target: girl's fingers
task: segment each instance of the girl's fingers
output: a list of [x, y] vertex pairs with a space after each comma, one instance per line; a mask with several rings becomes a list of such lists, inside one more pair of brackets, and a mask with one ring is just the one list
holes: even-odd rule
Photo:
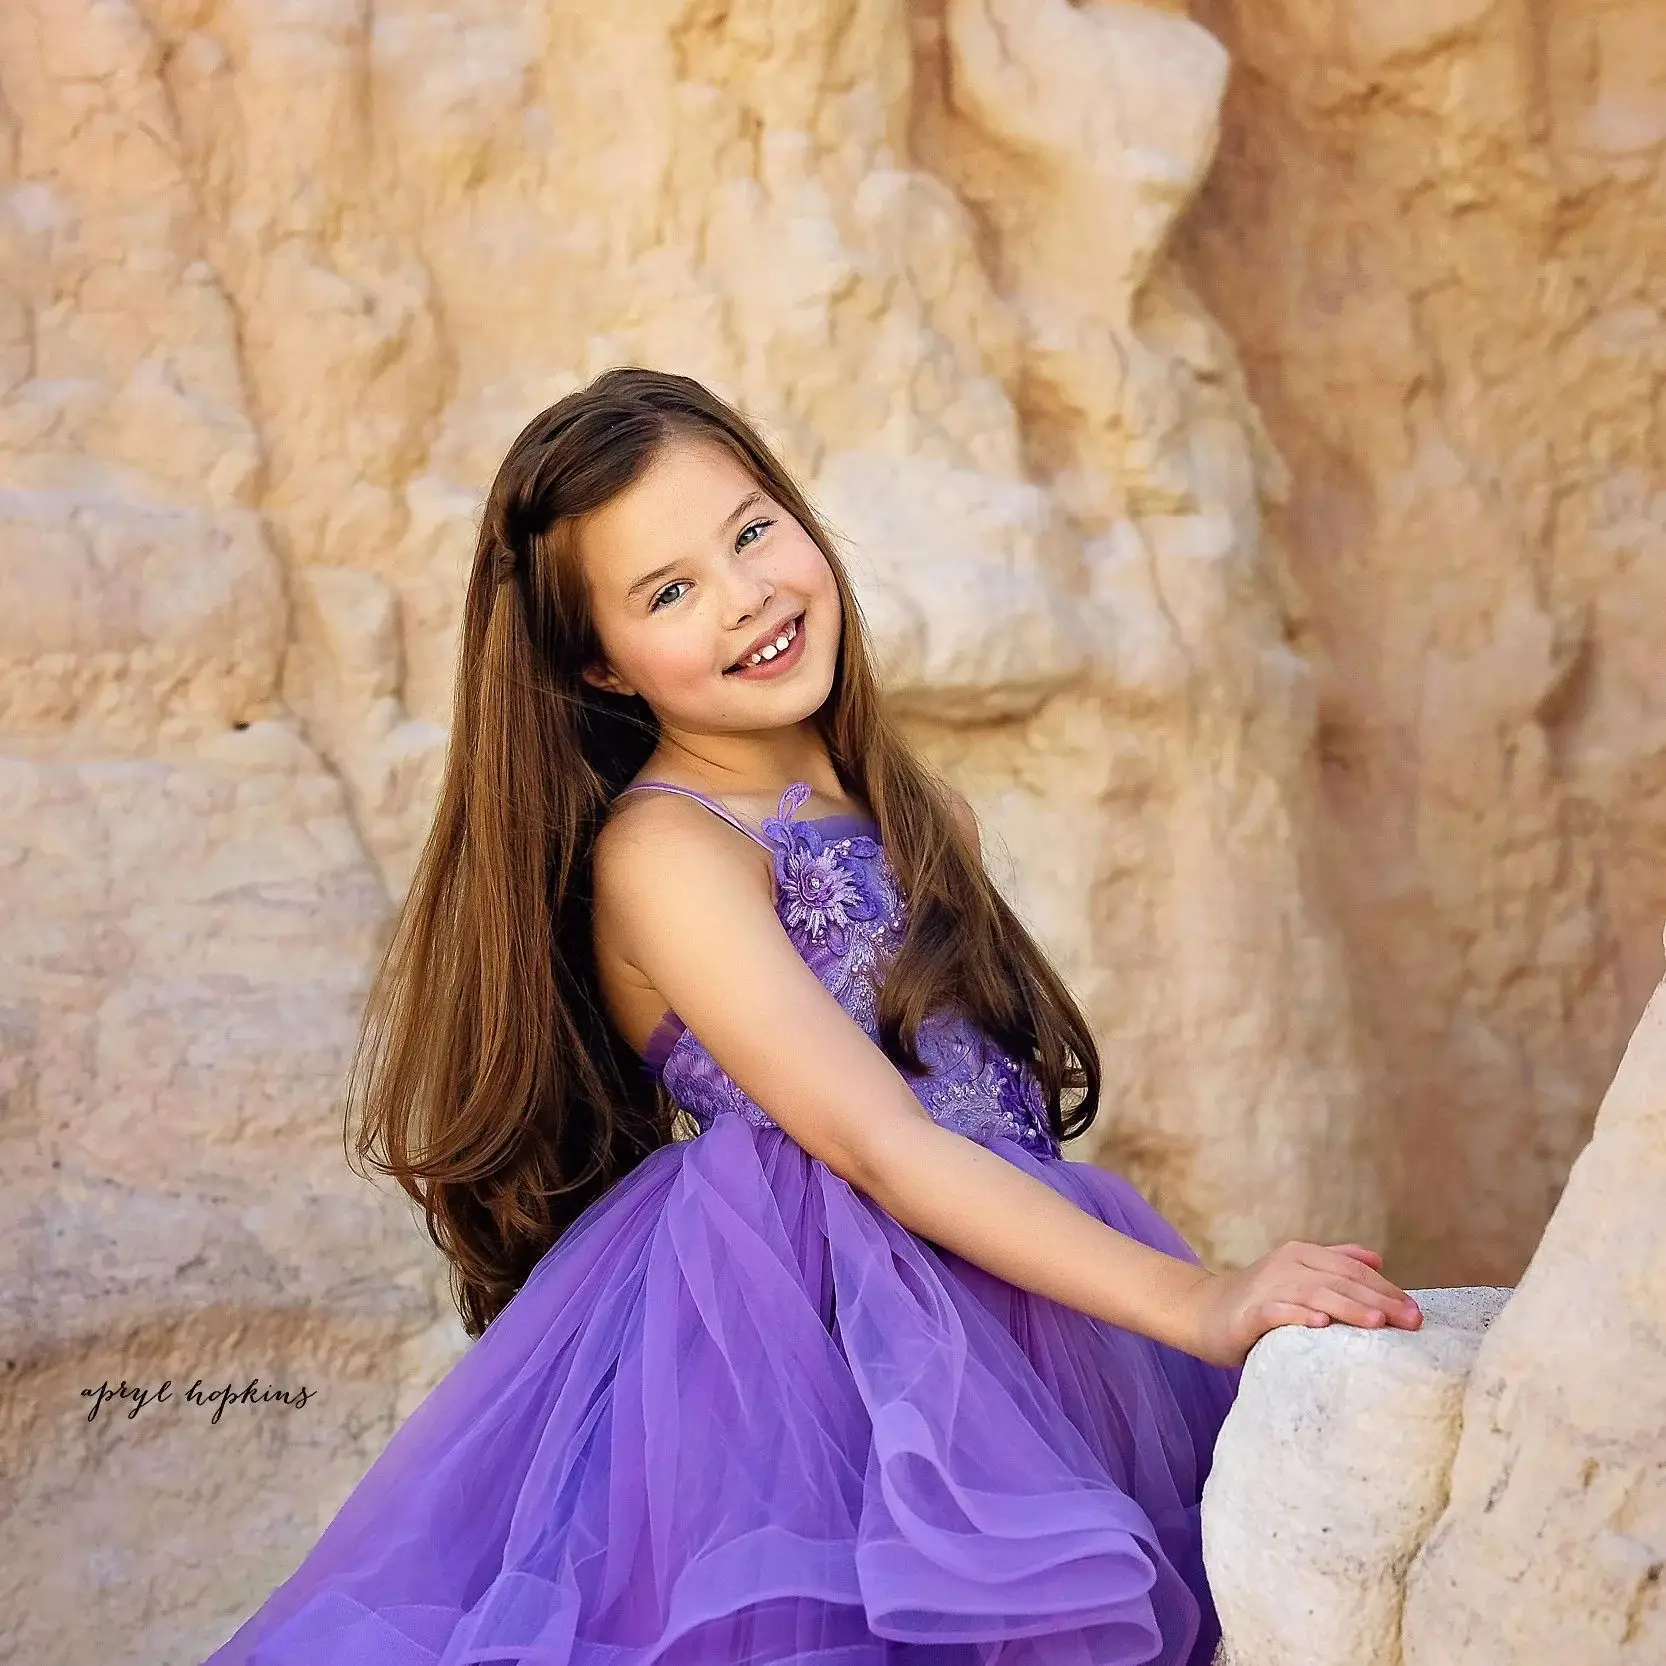
[[1383, 1328], [1385, 1320], [1380, 1310], [1370, 1309], [1337, 1291], [1321, 1286], [1317, 1286], [1301, 1295], [1301, 1303], [1342, 1322], [1364, 1328]]
[[1383, 1298], [1391, 1305], [1403, 1308], [1410, 1299], [1403, 1290], [1380, 1274], [1375, 1267], [1327, 1247], [1307, 1258], [1303, 1264], [1333, 1280], [1351, 1281], [1362, 1284]]
[[[1351, 1245], [1316, 1246], [1320, 1252], [1320, 1259], [1338, 1270], [1345, 1271], [1349, 1270], [1356, 1271], [1361, 1265], [1375, 1273], [1380, 1271], [1383, 1259], [1379, 1254]], [[1352, 1268], [1345, 1267], [1342, 1263], [1354, 1263]]]
[[1320, 1327], [1330, 1322], [1330, 1316], [1324, 1312], [1290, 1300], [1273, 1300], [1262, 1304], [1261, 1314], [1274, 1327], [1292, 1324]]
[[1419, 1325], [1409, 1323], [1411, 1314], [1399, 1301], [1384, 1305], [1381, 1299], [1357, 1286], [1352, 1288], [1362, 1294], [1351, 1293], [1345, 1280], [1335, 1286], [1316, 1286], [1302, 1293], [1301, 1301], [1330, 1314], [1335, 1318], [1362, 1328], [1381, 1329], [1395, 1323], [1397, 1317], [1403, 1322], [1397, 1327], [1416, 1329]]
[[1329, 1287], [1332, 1292], [1352, 1301], [1367, 1313], [1380, 1313], [1386, 1318], [1403, 1311], [1407, 1298], [1400, 1294], [1389, 1296], [1365, 1281], [1344, 1278], [1334, 1280]]

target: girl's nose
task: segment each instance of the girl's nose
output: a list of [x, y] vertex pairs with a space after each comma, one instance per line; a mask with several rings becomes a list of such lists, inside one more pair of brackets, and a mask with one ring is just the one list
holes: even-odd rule
[[731, 609], [732, 628], [739, 628], [746, 623], [766, 620], [775, 596], [773, 585], [765, 585], [760, 588], [754, 588]]

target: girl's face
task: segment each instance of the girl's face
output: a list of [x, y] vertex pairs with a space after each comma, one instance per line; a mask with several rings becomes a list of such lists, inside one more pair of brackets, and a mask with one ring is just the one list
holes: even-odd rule
[[[799, 723], [820, 708], [832, 688], [842, 625], [839, 595], [829, 563], [800, 523], [774, 500], [728, 450], [714, 441], [670, 440], [636, 483], [580, 522], [576, 538], [606, 663], [583, 672], [594, 686], [643, 697], [671, 738], [777, 730]], [[785, 652], [742, 675], [730, 670], [764, 639], [774, 641], [787, 631], [796, 636]]]

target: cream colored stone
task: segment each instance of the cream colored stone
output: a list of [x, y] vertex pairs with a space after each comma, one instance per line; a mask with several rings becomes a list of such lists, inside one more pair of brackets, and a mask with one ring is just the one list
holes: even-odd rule
[[257, 515], [240, 509], [209, 510], [110, 491], [0, 489], [0, 724], [7, 733], [58, 732], [67, 744], [140, 752], [162, 738], [174, 744], [211, 734], [263, 710], [276, 679], [286, 621], [280, 575]]
[[1659, 1657], [1666, 1632], [1660, 1589], [1666, 1561], [1666, 1343], [1660, 1320], [1666, 1264], [1666, 980], [1641, 1020], [1538, 1250], [1517, 1290], [1415, 1290], [1427, 1317], [1416, 1333], [1282, 1327], [1263, 1336], [1246, 1361], [1240, 1394], [1222, 1430], [1204, 1497], [1204, 1550], [1226, 1638], [1218, 1666], [1334, 1661], [1350, 1666], [1622, 1666]]
[[[296, 1541], [362, 1473], [424, 1387], [457, 1355], [460, 1338], [402, 1195], [357, 1179], [343, 1161], [339, 1079], [388, 914], [385, 890], [354, 829], [340, 786], [290, 723], [256, 722], [160, 760], [0, 754], [0, 1086], [7, 1112], [0, 1126], [0, 1334], [9, 1412], [0, 1433], [0, 1468], [8, 1477], [0, 1653], [19, 1660], [176, 1659], [270, 1589]], [[202, 1390], [310, 1386], [316, 1402], [295, 1412], [256, 1404], [221, 1417], [185, 1399], [197, 1377]], [[104, 1407], [89, 1426], [83, 1391], [125, 1383], [172, 1390], [169, 1404]]]
[[1046, 494], [1027, 482], [998, 480], [975, 470], [950, 468], [929, 459], [843, 451], [830, 459], [814, 483], [814, 499], [848, 545], [852, 581], [873, 630], [877, 668], [900, 707], [921, 706], [937, 715], [987, 721], [1031, 715], [1047, 698], [1082, 678], [1094, 644], [1068, 586], [1071, 551]]
[[1283, 470], [1243, 397], [1234, 354], [1163, 258], [1177, 218], [1208, 168], [1226, 62], [1216, 42], [1185, 20], [1137, 5], [947, 5], [940, 30], [916, 50], [945, 56], [942, 100], [917, 123], [919, 152], [980, 212], [991, 230], [1004, 298], [1016, 321], [1032, 465], [1081, 550], [1083, 570], [1073, 589], [1094, 651], [1086, 690], [1097, 703], [1098, 740], [1081, 745], [1117, 759], [1110, 790], [1103, 762], [1039, 739], [1058, 767], [1038, 790], [1075, 805], [1098, 911], [1073, 970], [1105, 1037], [1107, 1115], [1093, 1155], [1133, 1177], [1210, 1257], [1234, 1264], [1252, 1259], [1287, 1235], [1379, 1237], [1379, 1133], [1354, 1113], [1372, 1094], [1325, 901], [1313, 882], [1308, 830], [1317, 816], [1306, 762], [1315, 722], [1308, 667], [1287, 641], [1278, 550], [1262, 540], [1262, 501], [1284, 490]]
[[1326, 8], [1284, 0], [1198, 0], [1191, 11], [1234, 55], [1219, 158], [1189, 218], [1178, 261], [1245, 354], [1251, 388], [1294, 481], [1288, 506], [1270, 516], [1299, 588], [1294, 637], [1312, 670], [1320, 724], [1315, 852], [1345, 945], [1342, 978], [1356, 994], [1367, 1050], [1389, 1062], [1366, 1115], [1392, 1134], [1392, 1238], [1403, 1277], [1427, 1284], [1514, 1283], [1527, 1262], [1658, 973], [1654, 928], [1666, 911], [1666, 703], [1659, 671], [1666, 604], [1666, 429], [1653, 417], [1666, 358], [1666, 197], [1661, 190], [1666, 14], [1654, 0], [1581, 0], [1548, 8], [1430, 0]]
[[399, 695], [403, 679], [398, 596], [390, 584], [375, 575], [351, 568], [314, 566], [298, 573], [294, 640], [285, 665], [285, 689], [294, 710], [306, 720], [311, 737], [344, 778], [358, 826], [379, 861], [395, 895], [401, 894], [432, 814], [444, 761], [447, 732], [435, 723], [407, 718]]
[[1485, 1331], [1507, 1304], [1509, 1290], [1485, 1288], [1413, 1290], [1425, 1316], [1417, 1331], [1285, 1325], [1269, 1332], [1252, 1349], [1243, 1371], [1240, 1393], [1221, 1433], [1203, 1499], [1204, 1552], [1230, 1657], [1251, 1666], [1400, 1666], [1400, 1620], [1404, 1571], [1443, 1506], [1466, 1384]]
[[1625, 1666], [1666, 1656], [1666, 1236], [1666, 990], [1663, 980], [1646, 1010], [1514, 1299], [1480, 1349], [1468, 1385], [1448, 1501], [1406, 1576], [1405, 1666]]
[[[1244, 1263], [1291, 1234], [1385, 1241], [1385, 1178], [1395, 1185], [1400, 1279], [1513, 1278], [1552, 1202], [1628, 1020], [1659, 967], [1632, 927], [1661, 912], [1660, 428], [1646, 419], [1663, 361], [1653, 270], [1659, 33], [1644, 0], [1562, 9], [1542, 24], [1467, 0], [1351, 11], [1199, 5], [1240, 59], [1215, 160], [1228, 56], [1180, 7], [1068, 0], [732, 4], [469, 5], [28, 0], [0, 8], [0, 815], [3, 1320], [14, 1370], [0, 1465], [21, 1474], [0, 1579], [0, 1652], [23, 1659], [198, 1658], [280, 1578], [461, 1342], [422, 1234], [343, 1165], [336, 1095], [365, 982], [426, 826], [450, 716], [458, 610], [482, 495], [526, 419], [610, 363], [682, 368], [748, 407], [849, 539], [881, 666], [920, 745], [975, 801], [994, 873], [1089, 1006], [1106, 1068], [1094, 1157], [1128, 1173], [1216, 1264]], [[210, 1447], [189, 1421], [65, 1429], [89, 1373], [158, 1377], [226, 1358], [251, 1375], [320, 1369], [333, 1416]]]

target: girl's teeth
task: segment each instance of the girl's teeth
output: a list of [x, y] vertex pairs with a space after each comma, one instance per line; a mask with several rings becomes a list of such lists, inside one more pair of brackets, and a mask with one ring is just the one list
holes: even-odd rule
[[744, 663], [750, 665], [769, 660], [785, 650], [796, 634], [796, 624], [787, 630], [771, 644]]

